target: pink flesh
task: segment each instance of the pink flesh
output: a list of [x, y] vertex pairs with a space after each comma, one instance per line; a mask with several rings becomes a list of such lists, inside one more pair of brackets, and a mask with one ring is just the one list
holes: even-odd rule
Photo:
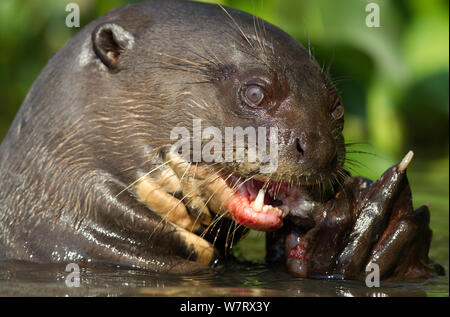
[[[272, 183], [267, 188], [264, 200], [264, 207], [265, 211], [257, 211], [253, 209], [251, 204], [255, 199], [259, 191], [265, 183], [253, 180], [251, 180], [243, 183], [232, 196], [227, 205], [228, 211], [232, 214], [234, 219], [237, 223], [249, 228], [261, 231], [270, 231], [278, 229], [282, 226], [284, 217], [287, 215], [276, 207], [271, 206], [269, 196], [273, 196], [274, 191], [280, 193], [284, 193], [285, 196], [288, 196], [288, 190], [286, 186], [279, 184]], [[229, 183], [230, 187], [234, 187], [238, 180], [234, 178]]]
[[[309, 196], [305, 187], [299, 186], [289, 186], [285, 184], [275, 182], [267, 184], [266, 183], [263, 210], [257, 211], [253, 209], [253, 203], [257, 196], [259, 191], [263, 187], [264, 182], [253, 180], [243, 182], [231, 196], [225, 204], [226, 208], [233, 216], [235, 222], [248, 228], [263, 231], [272, 231], [278, 229], [282, 226], [284, 217], [287, 217], [287, 212], [282, 210], [282, 208], [275, 207], [270, 205], [271, 201], [276, 199], [289, 208], [290, 212], [295, 215], [299, 213], [299, 203]], [[236, 184], [239, 184], [240, 178], [232, 177], [226, 182], [229, 188], [235, 188]]]
[[262, 231], [270, 231], [275, 230], [281, 227], [283, 223], [283, 216], [278, 215], [277, 211], [272, 207], [266, 212], [260, 212], [254, 211], [250, 204], [250, 199], [248, 195], [244, 195], [240, 193], [236, 193], [232, 198], [228, 206], [229, 210], [233, 215], [236, 222], [237, 223], [249, 228]]

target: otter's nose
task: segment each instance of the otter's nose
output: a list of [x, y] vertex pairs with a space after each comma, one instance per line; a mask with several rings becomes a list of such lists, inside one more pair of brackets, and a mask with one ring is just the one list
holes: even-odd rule
[[331, 136], [321, 134], [317, 132], [303, 132], [294, 141], [295, 152], [297, 156], [299, 163], [305, 164], [319, 168], [328, 168], [337, 163], [337, 155], [335, 143]]

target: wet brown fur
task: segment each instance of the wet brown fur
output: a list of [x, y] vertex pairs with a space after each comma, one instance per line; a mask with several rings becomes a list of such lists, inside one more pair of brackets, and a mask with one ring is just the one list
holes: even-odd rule
[[[113, 11], [91, 23], [70, 40], [49, 62], [33, 85], [0, 148], [0, 256], [42, 262], [93, 261], [135, 266], [158, 271], [179, 273], [194, 272], [216, 261], [219, 255], [243, 235], [246, 229], [235, 225], [226, 214], [210, 214], [211, 204], [218, 204], [212, 208], [221, 209], [223, 204], [214, 199], [214, 191], [205, 198], [201, 188], [210, 181], [199, 182], [187, 171], [197, 166], [193, 163], [180, 167], [167, 158], [170, 130], [177, 126], [191, 127], [193, 118], [201, 118], [204, 126], [277, 126], [281, 134], [279, 170], [269, 175], [258, 174], [256, 165], [223, 163], [203, 165], [213, 177], [237, 176], [240, 180], [235, 187], [252, 178], [295, 184], [324, 184], [338, 182], [342, 175], [346, 148], [342, 136], [343, 120], [331, 120], [330, 112], [339, 100], [337, 92], [308, 52], [294, 40], [276, 27], [243, 12], [215, 5], [173, 1], [156, 1], [127, 6]], [[242, 106], [234, 93], [236, 82], [244, 82], [252, 76], [263, 76], [270, 82], [272, 107], [258, 113]], [[103, 42], [94, 42], [99, 38], [108, 43], [116, 30], [105, 27], [103, 34], [99, 28], [106, 23], [118, 25], [125, 30], [113, 51], [102, 55]], [[293, 143], [303, 134], [310, 156], [299, 163]], [[333, 166], [327, 161], [334, 154], [337, 158]]]

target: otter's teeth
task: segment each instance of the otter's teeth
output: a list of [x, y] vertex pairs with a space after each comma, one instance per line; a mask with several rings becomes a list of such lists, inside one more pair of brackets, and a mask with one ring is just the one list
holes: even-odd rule
[[264, 201], [265, 191], [262, 189], [260, 189], [256, 198], [251, 205], [251, 206], [254, 210], [259, 212], [260, 211], [262, 210], [264, 205]]
[[283, 216], [285, 216], [290, 212], [290, 208], [286, 205], [283, 205], [276, 207], [281, 210], [283, 212]]

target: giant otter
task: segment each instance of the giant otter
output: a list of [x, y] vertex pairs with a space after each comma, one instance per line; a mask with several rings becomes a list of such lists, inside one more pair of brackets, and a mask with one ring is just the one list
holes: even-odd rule
[[[344, 168], [346, 145], [342, 136], [343, 108], [338, 93], [309, 52], [282, 30], [249, 14], [217, 5], [180, 1], [154, 1], [125, 6], [103, 16], [86, 26], [51, 59], [31, 88], [0, 148], [0, 244], [3, 257], [40, 262], [99, 262], [138, 267], [159, 272], [182, 273], [197, 272], [218, 263], [232, 243], [238, 240], [249, 228], [266, 231], [280, 230], [284, 236], [319, 226], [320, 220], [303, 217], [308, 208], [310, 193], [317, 193], [317, 200], [333, 199], [348, 176]], [[248, 132], [250, 128], [276, 128], [277, 160], [275, 170], [262, 172], [263, 160], [259, 155], [255, 161], [196, 160], [195, 142], [200, 142], [201, 150], [222, 149], [225, 144], [216, 138], [196, 138], [194, 124], [199, 119], [202, 126], [224, 131], [228, 127], [239, 127]], [[253, 151], [247, 140], [239, 146], [236, 139], [230, 155], [236, 159], [238, 150], [243, 150], [246, 157]], [[173, 145], [179, 140], [173, 138], [174, 127], [188, 132], [187, 141], [178, 148]], [[341, 229], [342, 249], [347, 242], [346, 237], [357, 217]], [[290, 260], [290, 270], [308, 277]], [[388, 230], [386, 239], [396, 241], [396, 235]], [[309, 243], [321, 248], [323, 238]], [[376, 241], [366, 242], [362, 247], [369, 250]], [[192, 150], [188, 157], [182, 150], [185, 145]], [[293, 220], [283, 227], [286, 217]]]

